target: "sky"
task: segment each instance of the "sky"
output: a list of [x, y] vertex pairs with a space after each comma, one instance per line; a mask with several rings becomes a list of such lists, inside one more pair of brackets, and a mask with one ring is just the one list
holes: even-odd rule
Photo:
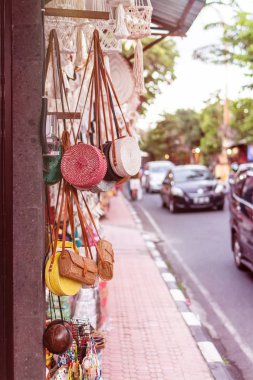
[[[144, 129], [154, 126], [156, 122], [164, 111], [173, 113], [180, 108], [190, 108], [199, 111], [204, 105], [204, 101], [208, 99], [210, 95], [220, 90], [223, 95], [227, 77], [228, 98], [235, 99], [245, 95], [253, 96], [253, 93], [242, 93], [242, 86], [248, 82], [244, 75], [242, 69], [232, 65], [228, 65], [227, 69], [223, 66], [203, 63], [192, 58], [193, 51], [197, 48], [214, 43], [219, 43], [222, 30], [203, 31], [203, 26], [210, 22], [217, 22], [222, 18], [226, 21], [231, 22], [232, 16], [227, 7], [219, 8], [219, 13], [214, 9], [210, 7], [205, 7], [201, 12], [184, 38], [174, 37], [180, 56], [176, 61], [175, 72], [177, 79], [169, 86], [162, 86], [162, 94], [158, 96], [154, 104], [150, 106], [149, 110], [146, 117], [139, 120], [139, 127]], [[240, 0], [240, 6], [243, 11], [247, 11], [253, 13], [253, 0]]]

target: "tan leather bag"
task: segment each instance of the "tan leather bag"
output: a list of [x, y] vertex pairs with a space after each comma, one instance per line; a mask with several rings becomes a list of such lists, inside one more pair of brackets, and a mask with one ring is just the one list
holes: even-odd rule
[[[94, 228], [98, 235], [100, 240], [97, 243], [94, 239], [94, 244], [96, 248], [98, 256], [98, 274], [101, 279], [105, 281], [109, 281], [113, 278], [114, 256], [114, 250], [113, 252], [112, 244], [108, 241], [100, 238], [99, 231], [98, 231], [93, 217], [86, 201], [83, 195], [82, 193], [82, 195], [84, 203], [89, 215]], [[89, 225], [86, 225], [86, 226], [89, 232], [91, 230], [90, 229]], [[92, 231], [90, 234], [91, 238], [92, 236]]]
[[59, 258], [59, 267], [60, 275], [71, 279], [76, 280], [82, 283], [85, 281], [85, 276], [87, 272], [87, 266], [85, 265], [84, 258], [74, 252], [70, 252], [69, 250], [64, 250], [61, 254]]
[[87, 271], [85, 275], [85, 279], [83, 283], [87, 285], [92, 286], [94, 285], [97, 279], [98, 273], [98, 268], [96, 263], [93, 259], [87, 258], [83, 258]]
[[76, 253], [66, 250], [61, 253], [59, 260], [59, 267], [60, 275], [80, 282], [87, 285], [94, 285], [97, 278], [97, 272], [98, 274], [97, 266], [95, 261], [89, 258], [85, 258], [81, 256]]
[[107, 281], [112, 279], [113, 277], [113, 272], [114, 254], [113, 250], [112, 245], [109, 241], [105, 240], [100, 240], [97, 244], [100, 255], [98, 257], [98, 274], [101, 279]]

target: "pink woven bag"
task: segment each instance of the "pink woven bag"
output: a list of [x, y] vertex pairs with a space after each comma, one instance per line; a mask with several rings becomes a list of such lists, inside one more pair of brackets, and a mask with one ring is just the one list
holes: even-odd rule
[[104, 177], [106, 173], [107, 169], [107, 163], [105, 158], [99, 149], [91, 145], [80, 143], [79, 144], [72, 146], [68, 149], [67, 149], [62, 158], [61, 165], [61, 170], [63, 178], [69, 183], [79, 189], [84, 190], [88, 189], [99, 184], [99, 183]]

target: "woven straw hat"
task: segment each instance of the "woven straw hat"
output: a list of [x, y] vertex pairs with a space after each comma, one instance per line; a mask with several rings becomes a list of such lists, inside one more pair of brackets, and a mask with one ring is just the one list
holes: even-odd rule
[[136, 175], [139, 171], [141, 166], [141, 153], [140, 149], [136, 140], [132, 137], [127, 136], [119, 139], [115, 140], [115, 147], [116, 161], [117, 165], [116, 166], [113, 157], [113, 145], [111, 146], [110, 151], [110, 161], [112, 168], [118, 176], [124, 177]]
[[107, 164], [106, 160], [104, 156], [99, 149], [93, 146], [82, 143], [70, 147], [64, 154], [61, 163], [61, 169], [63, 178], [68, 182], [74, 186], [80, 189], [88, 189], [98, 184], [104, 177], [106, 173], [107, 169]]

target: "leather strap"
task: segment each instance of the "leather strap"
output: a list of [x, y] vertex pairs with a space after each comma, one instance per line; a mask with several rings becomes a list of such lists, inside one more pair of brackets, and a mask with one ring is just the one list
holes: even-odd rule
[[[57, 85], [56, 87], [57, 78], [58, 77], [59, 82], [60, 96], [62, 108], [62, 111], [65, 112], [65, 108], [64, 101], [65, 101], [69, 113], [70, 113], [70, 109], [68, 101], [67, 91], [65, 85], [63, 77], [63, 73], [61, 61], [61, 56], [58, 38], [56, 30], [51, 30], [49, 36], [49, 42], [45, 60], [45, 72], [44, 95], [45, 93], [45, 87], [46, 79], [50, 62], [51, 59], [52, 61], [53, 72], [54, 90], [55, 100], [56, 112], [58, 112], [58, 107], [56, 99], [56, 91]], [[78, 103], [76, 109], [71, 119], [69, 119], [71, 126], [71, 132], [75, 140], [74, 124], [74, 120], [77, 112]], [[63, 119], [64, 130], [68, 129], [67, 128], [65, 119]], [[55, 58], [56, 58], [57, 73], [57, 77], [55, 71]]]
[[71, 230], [71, 234], [72, 238], [74, 251], [77, 252], [76, 242], [75, 241], [75, 228], [74, 217], [73, 206], [73, 202], [70, 196], [69, 186], [67, 186], [66, 189], [66, 196], [68, 207], [69, 222]]
[[80, 216], [80, 222], [82, 221], [85, 227], [88, 232], [90, 237], [93, 242], [93, 243], [96, 248], [98, 254], [101, 260], [103, 261], [103, 258], [100, 249], [97, 244], [97, 243], [94, 238], [93, 232], [86, 220], [81, 209], [76, 189], [75, 190], [72, 186], [71, 188], [71, 191], [76, 205]]
[[88, 206], [88, 203], [86, 201], [84, 196], [82, 192], [81, 191], [82, 198], [84, 203], [89, 215], [91, 221], [98, 236], [100, 240], [101, 239], [95, 222], [92, 214]]
[[109, 83], [111, 89], [113, 93], [115, 99], [119, 108], [125, 125], [128, 134], [131, 138], [132, 135], [127, 123], [126, 122], [124, 115], [119, 102], [117, 95], [112, 82], [109, 74], [106, 68], [105, 64], [102, 50], [100, 44], [99, 45], [99, 50], [101, 58], [103, 64], [103, 68], [106, 74], [106, 77]]
[[63, 131], [62, 136], [62, 140], [63, 152], [66, 152], [69, 148], [71, 146], [70, 139], [70, 135], [68, 131]]
[[59, 216], [58, 214], [58, 219], [54, 235], [54, 241], [53, 248], [52, 259], [50, 264], [49, 271], [52, 271], [53, 266], [55, 258], [55, 256], [57, 248], [57, 244], [59, 233], [60, 226], [61, 222], [61, 218], [63, 210], [64, 203], [65, 197], [65, 180], [63, 183], [62, 193], [62, 197], [60, 207]]

